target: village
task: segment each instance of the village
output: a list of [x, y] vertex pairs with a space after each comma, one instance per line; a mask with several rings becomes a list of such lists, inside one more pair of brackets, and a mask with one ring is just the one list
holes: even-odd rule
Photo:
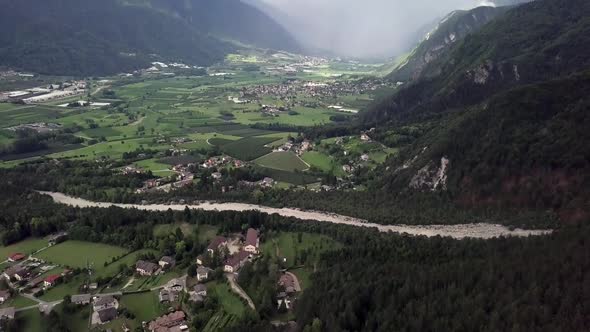
[[[101, 280], [91, 278], [95, 270], [91, 264], [83, 268], [51, 263], [52, 258], [43, 259], [43, 252], [71, 242], [67, 232], [56, 233], [46, 238], [46, 246], [29, 254], [17, 252], [10, 253], [3, 265], [2, 279], [4, 284], [0, 289], [0, 319], [14, 319], [17, 313], [37, 309], [41, 315], [48, 315], [59, 306], [72, 306], [74, 311], [90, 307], [90, 313], [87, 319], [88, 329], [95, 331], [109, 330], [132, 331], [128, 322], [130, 317], [127, 298], [152, 294], [156, 296], [161, 308], [166, 308], [163, 315], [140, 322], [142, 330], [153, 332], [169, 332], [188, 331], [191, 317], [202, 305], [210, 295], [212, 285], [224, 282], [228, 285], [228, 289], [244, 302], [247, 307], [256, 310], [255, 304], [238, 282], [241, 269], [247, 264], [252, 264], [263, 255], [260, 230], [249, 228], [245, 232], [213, 236], [204, 252], [193, 258], [189, 267], [178, 267], [176, 259], [170, 255], [157, 256], [149, 255], [140, 257], [132, 266], [128, 279], [123, 287], [113, 287]], [[284, 269], [276, 281], [276, 310], [291, 311], [297, 303], [297, 294], [301, 292], [302, 288], [296, 275]], [[52, 293], [55, 289], [68, 289], [58, 293], [64, 295], [62, 299], [48, 299], [43, 295]], [[87, 280], [75, 288], [69, 287], [78, 277]], [[27, 300], [29, 305], [14, 307], [5, 305]], [[113, 322], [122, 325], [114, 327]]]

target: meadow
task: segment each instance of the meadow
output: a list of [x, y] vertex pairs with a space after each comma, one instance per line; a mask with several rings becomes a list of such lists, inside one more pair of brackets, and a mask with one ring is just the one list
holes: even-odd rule
[[123, 248], [104, 244], [78, 241], [67, 241], [51, 247], [43, 251], [36, 255], [37, 257], [53, 263], [65, 266], [76, 267], [81, 268], [86, 267], [88, 263], [93, 264], [95, 269], [99, 270], [104, 267], [104, 263], [110, 263], [114, 257], [118, 257], [125, 254], [129, 251]]
[[268, 168], [292, 172], [299, 171], [303, 171], [309, 168], [309, 165], [302, 160], [299, 156], [292, 152], [273, 152], [257, 159], [254, 162], [261, 166]]
[[27, 255], [37, 251], [38, 250], [47, 246], [48, 246], [48, 240], [41, 238], [29, 238], [14, 244], [7, 246], [0, 247], [0, 259], [7, 259], [8, 255], [19, 252]]
[[307, 262], [312, 264], [305, 264], [308, 268], [318, 261], [321, 253], [327, 251], [342, 248], [341, 244], [326, 236], [309, 233], [303, 233], [283, 232], [267, 239], [262, 246], [263, 253], [272, 257], [277, 257], [277, 249], [280, 258], [285, 258], [285, 267], [292, 268], [304, 264], [300, 258], [301, 252], [306, 251], [310, 253], [307, 257]]

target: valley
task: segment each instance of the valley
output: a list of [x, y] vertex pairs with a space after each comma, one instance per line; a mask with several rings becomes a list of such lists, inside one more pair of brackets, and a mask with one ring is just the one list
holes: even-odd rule
[[427, 5], [396, 0], [377, 0], [369, 4], [344, 0], [58, 0], [0, 0], [0, 165], [0, 332], [257, 332], [590, 331], [590, 203], [590, 3], [586, 0], [541, 0], [437, 1]]

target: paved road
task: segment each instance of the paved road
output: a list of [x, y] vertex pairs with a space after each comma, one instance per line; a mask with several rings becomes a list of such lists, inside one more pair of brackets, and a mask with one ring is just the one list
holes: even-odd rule
[[227, 273], [225, 275], [229, 282], [232, 290], [238, 295], [247, 301], [249, 307], [256, 311], [256, 308], [254, 303], [248, 295], [238, 284], [235, 279], [236, 278], [235, 274]]
[[311, 211], [289, 208], [275, 208], [257, 205], [240, 203], [230, 203], [200, 202], [194, 205], [180, 204], [149, 204], [143, 205], [94, 202], [79, 198], [71, 197], [61, 193], [53, 192], [39, 192], [52, 197], [55, 202], [72, 206], [108, 208], [114, 206], [122, 208], [135, 209], [150, 211], [165, 211], [169, 210], [182, 211], [187, 207], [209, 211], [257, 211], [270, 214], [276, 214], [287, 217], [292, 217], [302, 220], [308, 220], [361, 227], [373, 228], [383, 232], [405, 233], [410, 235], [432, 237], [438, 236], [456, 238], [454, 239], [472, 238], [489, 239], [504, 236], [514, 236], [518, 237], [537, 236], [550, 234], [553, 230], [534, 230], [512, 229], [502, 225], [485, 223], [450, 225], [382, 225], [368, 222], [361, 219], [325, 212]]

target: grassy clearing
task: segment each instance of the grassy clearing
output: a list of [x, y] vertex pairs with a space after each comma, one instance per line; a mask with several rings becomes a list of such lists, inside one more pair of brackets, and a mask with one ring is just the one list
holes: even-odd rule
[[302, 171], [308, 169], [309, 167], [306, 163], [301, 160], [297, 155], [292, 152], [274, 152], [269, 154], [255, 160], [258, 165], [268, 168], [287, 171]]
[[333, 159], [327, 155], [316, 151], [305, 152], [302, 156], [302, 159], [309, 164], [325, 172], [329, 172], [338, 168]]
[[16, 296], [11, 298], [7, 301], [0, 305], [0, 308], [13, 307], [17, 309], [37, 305], [37, 302], [34, 301], [19, 295]]
[[[307, 233], [299, 233], [285, 232], [266, 240], [262, 247], [264, 253], [273, 257], [277, 256], [276, 248], [278, 247], [280, 258], [286, 258], [286, 267], [295, 267], [307, 263], [306, 265], [313, 264], [319, 260], [319, 257], [322, 252], [340, 248], [341, 244], [335, 241], [331, 238], [323, 235]], [[299, 258], [302, 251], [309, 251], [307, 262], [302, 262]]]
[[67, 241], [51, 247], [41, 252], [37, 256], [47, 261], [65, 266], [84, 268], [90, 261], [99, 272], [103, 267], [105, 262], [110, 262], [114, 257], [118, 257], [128, 253], [126, 249], [119, 247], [104, 244], [78, 241]]
[[4, 247], [0, 247], [0, 259], [4, 260], [10, 254], [19, 252], [25, 254], [30, 254], [38, 250], [47, 246], [48, 244], [47, 240], [43, 239], [34, 238], [30, 238], [8, 246]]
[[161, 307], [158, 298], [158, 293], [154, 291], [125, 295], [121, 299], [121, 305], [126, 308], [135, 315], [138, 322], [146, 321], [150, 321], [164, 313], [165, 309]]
[[218, 231], [218, 227], [210, 225], [198, 225], [186, 223], [177, 223], [173, 224], [164, 224], [156, 225], [153, 230], [154, 236], [159, 237], [165, 236], [175, 232], [176, 228], [180, 228], [184, 236], [188, 236], [192, 235], [196, 230], [198, 233], [199, 241], [204, 242], [208, 242], [216, 236]]
[[154, 159], [150, 159], [139, 161], [133, 164], [134, 166], [145, 170], [150, 171], [156, 176], [165, 177], [176, 173], [170, 169], [170, 165], [158, 162], [157, 159], [153, 158]]

